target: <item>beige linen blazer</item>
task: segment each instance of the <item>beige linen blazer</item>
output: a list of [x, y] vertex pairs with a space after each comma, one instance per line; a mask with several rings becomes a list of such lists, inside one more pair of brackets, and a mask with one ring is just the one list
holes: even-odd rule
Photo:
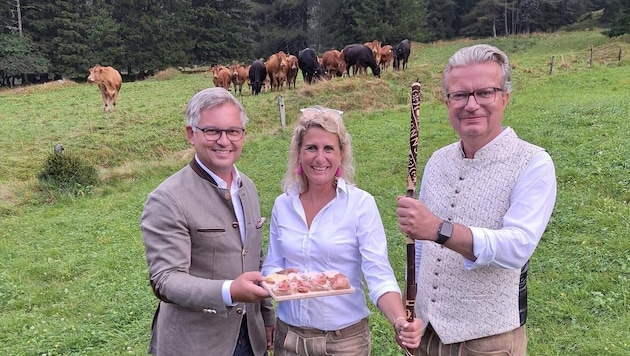
[[273, 306], [269, 298], [260, 303], [249, 303], [226, 307], [222, 298], [221, 289], [225, 280], [232, 280], [244, 272], [260, 270], [262, 262], [262, 229], [258, 193], [252, 181], [241, 173], [242, 182], [239, 192], [244, 211], [246, 230], [245, 243], [242, 242], [229, 191], [218, 187], [209, 175], [193, 159], [191, 163], [164, 181], [148, 196], [141, 219], [141, 226], [143, 234], [151, 286], [155, 294], [160, 300], [153, 322], [149, 353], [157, 355], [232, 355], [236, 344], [244, 311], [246, 315], [251, 344], [256, 355], [262, 355], [266, 350], [265, 325], [273, 325], [275, 321]]

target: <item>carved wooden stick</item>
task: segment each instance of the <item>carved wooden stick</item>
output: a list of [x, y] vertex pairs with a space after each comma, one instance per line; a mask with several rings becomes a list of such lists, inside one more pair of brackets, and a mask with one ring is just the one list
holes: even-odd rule
[[[408, 162], [408, 182], [406, 195], [409, 197], [416, 197], [417, 168], [417, 154], [419, 138], [419, 119], [421, 94], [421, 85], [418, 81], [412, 84], [411, 93], [410, 148]], [[415, 316], [414, 309], [415, 300], [417, 288], [415, 272], [415, 247], [414, 240], [407, 236], [406, 239], [406, 263], [405, 286], [405, 306], [407, 313], [407, 320], [412, 322]]]

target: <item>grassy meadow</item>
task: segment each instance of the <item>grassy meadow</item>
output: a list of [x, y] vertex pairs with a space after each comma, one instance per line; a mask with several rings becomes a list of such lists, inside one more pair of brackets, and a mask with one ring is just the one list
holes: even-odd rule
[[[244, 152], [236, 166], [258, 183], [263, 215], [269, 217], [274, 197], [281, 193], [279, 183], [285, 169], [291, 128], [300, 107], [318, 104], [343, 110], [346, 124], [353, 138], [358, 186], [375, 195], [389, 239], [390, 260], [402, 287], [404, 279], [404, 236], [398, 231], [395, 214], [396, 196], [405, 192], [411, 84], [419, 78], [422, 83], [419, 160], [419, 174], [432, 151], [458, 139], [447, 120], [441, 92], [441, 72], [448, 57], [459, 47], [482, 42], [496, 45], [507, 53], [513, 64], [514, 89], [503, 123], [514, 128], [521, 137], [548, 150], [556, 165], [559, 192], [552, 220], [530, 263], [528, 331], [529, 355], [630, 355], [630, 37], [610, 39], [594, 31], [413, 44], [407, 72], [386, 71], [379, 80], [373, 76], [340, 78], [306, 87], [298, 77], [298, 88], [254, 96], [244, 90], [240, 98], [249, 115]], [[103, 115], [101, 98], [96, 85], [62, 82], [0, 90], [0, 355], [146, 355], [152, 318], [157, 302], [149, 287], [139, 220], [147, 194], [167, 177], [189, 162], [192, 152], [185, 138], [184, 106], [197, 91], [213, 84], [209, 73], [186, 74], [170, 69], [147, 80], [123, 84], [115, 114]], [[76, 196], [63, 196], [37, 188], [37, 176], [56, 143], [97, 166], [101, 183], [93, 187], [83, 187]], [[391, 327], [378, 312], [371, 319], [374, 356], [403, 354], [394, 341]], [[288, 126], [282, 129], [278, 109], [278, 97], [283, 96]], [[554, 66], [551, 75], [549, 63], [553, 56]]]

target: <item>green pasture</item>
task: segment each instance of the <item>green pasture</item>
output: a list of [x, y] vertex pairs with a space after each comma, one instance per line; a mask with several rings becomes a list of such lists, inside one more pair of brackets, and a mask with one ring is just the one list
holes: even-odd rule
[[[550, 224], [530, 262], [528, 335], [530, 355], [630, 355], [630, 37], [610, 39], [595, 31], [587, 31], [421, 44], [414, 42], [407, 72], [385, 72], [380, 79], [371, 76], [340, 78], [306, 87], [298, 78], [298, 88], [253, 96], [245, 90], [240, 98], [249, 115], [244, 152], [237, 166], [258, 184], [264, 216], [269, 216], [284, 171], [291, 129], [300, 107], [317, 104], [341, 109], [354, 143], [358, 186], [375, 195], [388, 236], [391, 262], [402, 287], [404, 279], [404, 238], [397, 228], [395, 213], [396, 196], [405, 192], [411, 84], [418, 79], [422, 82], [419, 160], [419, 173], [433, 151], [457, 139], [447, 121], [441, 90], [441, 72], [446, 59], [459, 47], [484, 41], [503, 48], [513, 61], [514, 89], [504, 122], [526, 140], [546, 148], [555, 161], [558, 183], [558, 199]], [[0, 355], [146, 355], [152, 317], [157, 301], [149, 288], [139, 219], [147, 194], [167, 177], [189, 162], [192, 153], [185, 139], [184, 105], [197, 91], [213, 84], [209, 74], [184, 74], [169, 69], [147, 80], [123, 84], [115, 114], [103, 115], [101, 97], [95, 85], [67, 82], [0, 90], [0, 335]], [[39, 188], [36, 177], [57, 142], [73, 153], [97, 167], [101, 183], [93, 187], [83, 187], [76, 196], [65, 196]], [[403, 355], [394, 342], [392, 328], [378, 312], [371, 317], [374, 356]], [[279, 96], [284, 100], [287, 127], [282, 129], [278, 108]], [[552, 56], [555, 64], [549, 75]]]

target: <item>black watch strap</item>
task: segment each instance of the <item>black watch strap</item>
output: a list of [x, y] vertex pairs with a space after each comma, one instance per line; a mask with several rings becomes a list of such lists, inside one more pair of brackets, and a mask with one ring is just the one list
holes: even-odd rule
[[442, 244], [446, 243], [451, 236], [453, 232], [453, 225], [451, 222], [444, 220], [440, 225], [438, 231], [438, 238], [435, 243]]

